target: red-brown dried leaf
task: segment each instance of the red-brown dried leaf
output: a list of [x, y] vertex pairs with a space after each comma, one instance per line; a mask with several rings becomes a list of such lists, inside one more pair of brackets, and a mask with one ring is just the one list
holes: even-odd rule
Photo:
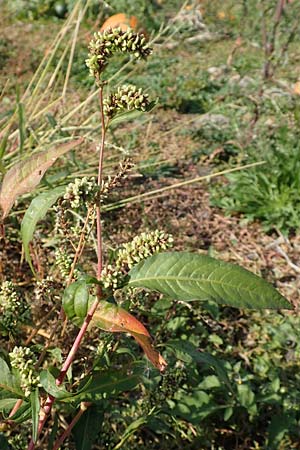
[[132, 335], [142, 348], [150, 362], [158, 369], [163, 372], [167, 365], [167, 364], [162, 355], [153, 348], [151, 337], [149, 333], [142, 323], [129, 313], [120, 307], [104, 301], [101, 301], [93, 317], [92, 323], [103, 330], [111, 332], [126, 332]]
[[15, 164], [5, 175], [2, 184], [0, 192], [0, 206], [2, 209], [2, 216], [3, 220], [7, 216], [17, 197], [21, 195], [32, 191], [38, 184], [45, 173], [54, 163], [56, 159], [83, 142], [83, 138], [80, 138], [45, 151], [33, 154], [28, 158]]

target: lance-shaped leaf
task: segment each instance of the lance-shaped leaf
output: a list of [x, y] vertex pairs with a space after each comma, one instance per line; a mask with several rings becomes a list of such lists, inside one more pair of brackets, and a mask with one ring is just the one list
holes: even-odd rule
[[129, 286], [136, 287], [145, 287], [162, 293], [172, 298], [188, 301], [197, 300], [213, 300], [219, 303], [239, 308], [270, 309], [292, 309], [290, 303], [269, 283], [250, 272], [236, 265], [217, 260], [208, 256], [183, 252], [167, 252], [154, 255], [142, 261], [131, 269], [129, 273]]
[[2, 218], [5, 218], [8, 214], [13, 204], [17, 197], [28, 192], [31, 192], [38, 184], [45, 173], [54, 163], [58, 158], [76, 146], [82, 143], [84, 139], [78, 139], [55, 147], [43, 152], [36, 153], [14, 165], [6, 174], [3, 180], [0, 193], [0, 206], [2, 209]]
[[44, 192], [40, 194], [35, 198], [34, 198], [26, 211], [21, 224], [21, 234], [24, 250], [25, 258], [34, 273], [29, 250], [29, 244], [32, 239], [36, 226], [37, 222], [44, 218], [48, 210], [57, 200], [65, 191], [65, 186], [60, 186], [50, 191]]
[[150, 334], [141, 322], [125, 310], [118, 306], [105, 301], [101, 301], [93, 317], [92, 323], [103, 330], [111, 332], [126, 332], [132, 335], [142, 348], [148, 358], [155, 367], [161, 371], [163, 371], [167, 365], [167, 364], [163, 357], [153, 347]]
[[0, 358], [0, 398], [22, 398], [24, 395], [20, 387], [20, 384], [15, 376], [10, 370], [7, 364], [4, 359]]

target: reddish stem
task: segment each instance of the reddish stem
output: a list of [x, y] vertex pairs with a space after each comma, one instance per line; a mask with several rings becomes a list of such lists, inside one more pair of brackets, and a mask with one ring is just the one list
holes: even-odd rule
[[57, 441], [56, 441], [52, 450], [59, 450], [59, 449], [64, 441], [70, 434], [72, 430], [81, 417], [87, 409], [91, 406], [91, 402], [82, 402], [80, 406], [80, 409], [66, 429], [61, 435]]

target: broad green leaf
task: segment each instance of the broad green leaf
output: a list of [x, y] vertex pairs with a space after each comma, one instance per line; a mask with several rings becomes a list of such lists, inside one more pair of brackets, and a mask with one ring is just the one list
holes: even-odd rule
[[249, 408], [255, 403], [255, 394], [247, 384], [239, 384], [237, 387], [238, 399], [241, 405], [248, 409]]
[[57, 158], [61, 156], [76, 146], [82, 143], [83, 139], [79, 139], [55, 147], [42, 152], [36, 153], [14, 165], [5, 175], [3, 181], [0, 192], [0, 206], [3, 212], [2, 218], [5, 218], [8, 214], [16, 198], [25, 193], [32, 191], [38, 184], [47, 170], [53, 165]]
[[76, 450], [91, 450], [93, 445], [102, 426], [104, 412], [103, 409], [96, 405], [92, 405], [87, 409], [81, 417], [79, 421], [74, 428], [72, 434], [73, 434], [76, 447]]
[[37, 387], [30, 395], [31, 410], [32, 418], [32, 436], [33, 442], [36, 442], [38, 433], [39, 417], [40, 407], [39, 394], [39, 390]]
[[64, 386], [58, 386], [56, 385], [56, 381], [53, 375], [47, 370], [43, 370], [40, 374], [40, 383], [47, 393], [60, 400], [64, 400], [67, 399], [73, 395], [74, 394], [72, 394], [66, 390]]
[[86, 385], [86, 388], [82, 389], [80, 393], [77, 394], [72, 398], [79, 401], [92, 401], [101, 400], [103, 393], [110, 394], [117, 394], [121, 392], [130, 390], [137, 386], [140, 381], [140, 374], [129, 374], [123, 371], [119, 371], [112, 369], [113, 370], [102, 371], [98, 373], [94, 373], [90, 380]]
[[173, 298], [187, 301], [198, 300], [213, 300], [218, 303], [240, 308], [252, 308], [257, 309], [272, 308], [277, 309], [281, 308], [292, 309], [288, 301], [269, 283], [250, 272], [236, 265], [217, 260], [208, 256], [183, 252], [168, 252], [154, 255], [142, 261], [131, 269], [129, 273], [129, 287], [143, 287], [160, 292]]
[[80, 326], [85, 318], [90, 307], [96, 298], [89, 294], [89, 290], [90, 286], [85, 279], [81, 279], [75, 282], [74, 282], [67, 287], [64, 292], [62, 300], [62, 305], [65, 312], [69, 320], [70, 320], [77, 325]]
[[44, 218], [48, 210], [57, 200], [65, 191], [65, 186], [60, 186], [50, 191], [44, 192], [34, 198], [26, 211], [21, 224], [21, 234], [24, 250], [25, 258], [34, 273], [34, 271], [29, 250], [29, 244], [32, 239], [36, 226], [37, 222]]
[[11, 373], [9, 368], [6, 362], [1, 358], [0, 359], [0, 395], [2, 398], [5, 397], [14, 398], [12, 397], [18, 398], [22, 398], [24, 395], [15, 376]]

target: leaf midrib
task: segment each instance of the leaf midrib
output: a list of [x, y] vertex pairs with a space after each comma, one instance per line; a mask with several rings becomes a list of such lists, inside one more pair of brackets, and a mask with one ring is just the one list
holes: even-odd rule
[[136, 282], [151, 281], [193, 281], [197, 282], [222, 285], [228, 287], [232, 289], [241, 290], [248, 292], [249, 292], [250, 289], [242, 286], [238, 287], [229, 283], [224, 282], [215, 280], [210, 280], [199, 278], [188, 277], [172, 276], [163, 276], [165, 277], [159, 276], [155, 277], [151, 276], [151, 277], [144, 278], [146, 277], [140, 278], [138, 278], [132, 281], [129, 281], [128, 285], [133, 284]]

